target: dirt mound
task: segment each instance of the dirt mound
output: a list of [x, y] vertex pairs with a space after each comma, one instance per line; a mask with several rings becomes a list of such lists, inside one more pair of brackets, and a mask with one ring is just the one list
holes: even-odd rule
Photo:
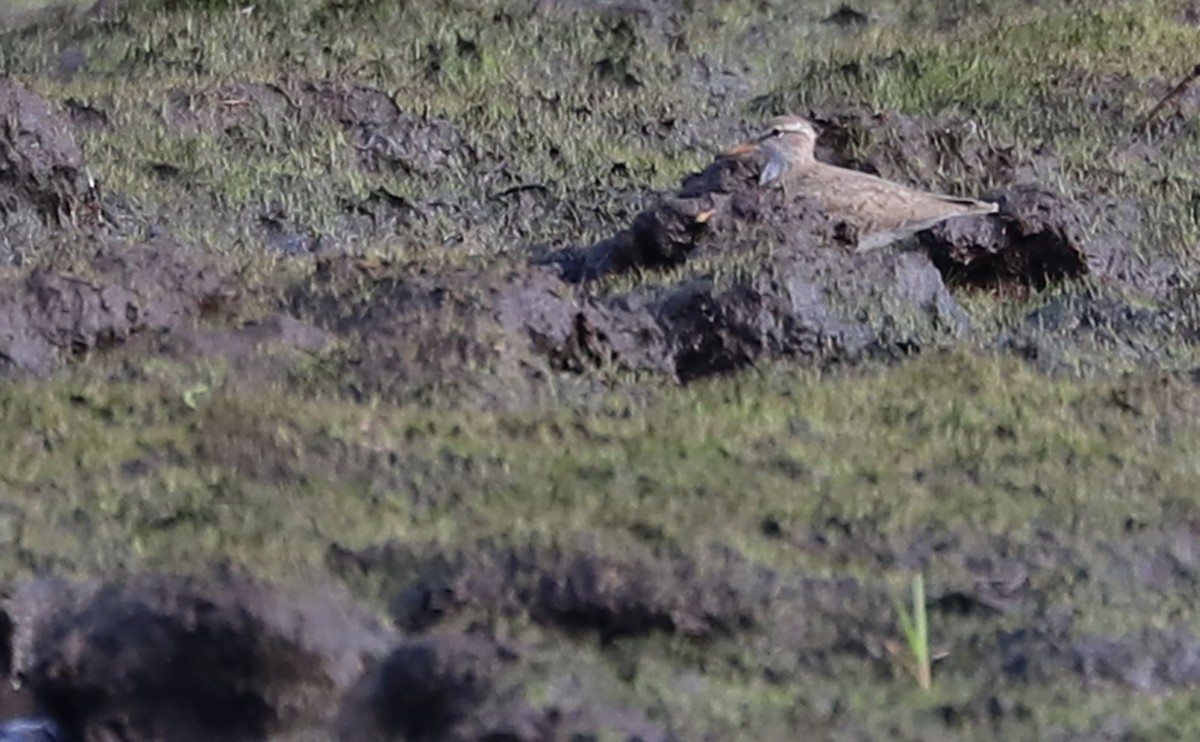
[[[513, 742], [565, 742], [584, 739], [608, 739], [626, 742], [666, 742], [674, 738], [636, 712], [605, 704], [594, 687], [581, 686], [576, 677], [604, 675], [581, 658], [555, 666], [551, 658], [477, 635], [448, 633], [403, 642], [347, 696], [338, 723], [338, 742], [375, 742], [385, 740], [467, 742], [479, 740], [505, 740]], [[530, 683], [547, 690], [535, 693]]]
[[54, 718], [79, 739], [259, 740], [269, 733], [324, 726], [332, 721], [339, 697], [360, 676], [365, 662], [385, 654], [390, 636], [350, 608], [346, 595], [336, 594], [294, 597], [246, 578], [228, 577], [213, 581], [156, 576], [131, 578], [120, 582], [76, 584], [47, 580], [22, 583], [3, 607], [15, 627], [11, 642], [14, 672]]
[[989, 196], [1000, 204], [999, 214], [993, 219], [962, 219], [945, 222], [919, 234], [919, 239], [949, 283], [995, 288], [1010, 286], [1026, 286], [1040, 288], [1065, 279], [1078, 278], [1089, 273], [1084, 228], [1079, 217], [1065, 200], [1047, 191], [1034, 187], [1015, 187]]
[[967, 330], [968, 322], [927, 258], [913, 253], [894, 260], [879, 256], [857, 256], [806, 245], [766, 260], [746, 277], [726, 282], [703, 276], [673, 284], [643, 287], [623, 295], [592, 297], [558, 278], [551, 269], [470, 271], [426, 277], [368, 279], [366, 292], [358, 281], [355, 302], [345, 302], [346, 277], [315, 293], [307, 286], [293, 297], [294, 312], [354, 343], [354, 368], [347, 369], [366, 387], [383, 392], [400, 385], [408, 390], [472, 379], [505, 383], [550, 370], [581, 372], [607, 365], [665, 373], [683, 381], [738, 369], [769, 358], [793, 358], [813, 363], [902, 354]]
[[[967, 319], [947, 291], [933, 265], [919, 253], [894, 256], [852, 254], [838, 247], [852, 244], [855, 237], [845, 225], [835, 222], [811, 199], [757, 186], [761, 153], [743, 157], [721, 157], [702, 172], [685, 179], [680, 189], [637, 217], [631, 228], [592, 247], [555, 256], [567, 281], [586, 282], [629, 270], [672, 267], [697, 258], [752, 260], [736, 280], [720, 282], [708, 276], [592, 301], [610, 312], [647, 311], [660, 332], [638, 334], [642, 346], [660, 342], [663, 348], [646, 367], [667, 369], [683, 380], [740, 368], [768, 357], [797, 357], [812, 360], [848, 359], [869, 351], [891, 352], [898, 345], [920, 346], [936, 326], [960, 335], [968, 329]], [[556, 336], [599, 338], [614, 337], [585, 310], [580, 331], [573, 336], [561, 331]], [[889, 335], [884, 326], [909, 328], [899, 336]]]
[[[350, 697], [339, 721], [339, 738], [344, 741], [382, 739], [426, 740], [449, 739], [454, 728], [462, 725], [491, 690], [502, 665], [516, 660], [514, 655], [486, 639], [462, 635], [447, 635], [423, 640], [406, 642], [395, 649]], [[367, 730], [371, 726], [378, 726], [378, 730]]]
[[397, 627], [409, 632], [447, 632], [463, 626], [479, 632], [530, 620], [543, 631], [586, 641], [595, 636], [605, 648], [667, 634], [720, 653], [720, 646], [751, 647], [752, 666], [772, 681], [798, 676], [846, 656], [876, 660], [885, 668], [883, 643], [896, 632], [886, 593], [848, 578], [816, 578], [802, 574], [779, 574], [723, 552], [666, 555], [635, 551], [616, 555], [587, 545], [502, 547], [484, 542], [454, 554], [426, 545], [394, 542], [358, 551], [333, 546], [327, 558], [330, 569], [349, 582], [396, 592], [390, 606]]
[[[579, 372], [607, 364], [668, 374], [685, 381], [745, 367], [765, 359], [789, 357], [817, 363], [850, 360], [869, 354], [892, 356], [937, 342], [941, 334], [962, 335], [969, 324], [925, 255], [855, 255], [828, 245], [851, 238], [810, 200], [758, 188], [752, 162], [724, 157], [637, 219], [631, 229], [587, 249], [555, 256], [558, 267], [518, 265], [417, 276], [399, 276], [396, 266], [339, 258], [319, 262], [316, 287], [307, 284], [293, 294], [292, 311], [356, 343], [354, 372], [369, 389], [445, 384], [484, 369], [512, 380], [544, 368]], [[634, 269], [670, 266], [699, 257], [743, 261], [746, 265], [723, 276], [695, 275], [676, 282], [650, 283], [626, 293], [600, 296], [572, 284]]]
[[0, 79], [0, 222], [0, 262], [19, 263], [31, 255], [34, 248], [48, 233], [94, 217], [97, 209], [97, 197], [85, 170], [83, 155], [72, 135], [67, 116], [43, 98], [6, 78]]
[[476, 388], [481, 384], [498, 392], [524, 373], [520, 364], [532, 358], [526, 348], [505, 346], [505, 334], [489, 313], [489, 286], [504, 278], [487, 272], [457, 271], [434, 276], [410, 275], [386, 263], [337, 257], [319, 260], [313, 282], [296, 288], [289, 300], [291, 313], [349, 342], [345, 357], [345, 379], [363, 393], [413, 397], [435, 388]]
[[372, 572], [397, 583], [399, 591], [392, 602], [393, 619], [400, 628], [421, 632], [461, 614], [525, 614], [537, 622], [570, 632], [590, 631], [606, 640], [661, 631], [695, 637], [729, 634], [754, 624], [756, 613], [765, 605], [767, 580], [738, 561], [704, 564], [688, 558], [661, 559], [610, 556], [585, 548], [534, 547], [503, 549], [481, 545], [467, 554], [430, 556], [422, 549], [394, 543], [355, 552], [335, 547], [329, 553], [330, 567], [352, 579]]
[[7, 330], [0, 339], [0, 367], [9, 372], [46, 373], [75, 356], [122, 343], [138, 333], [179, 327], [195, 319], [201, 312], [217, 308], [230, 293], [228, 279], [193, 248], [161, 238], [132, 248], [103, 250], [78, 272], [38, 269], [24, 279], [10, 280], [0, 293], [0, 322]]

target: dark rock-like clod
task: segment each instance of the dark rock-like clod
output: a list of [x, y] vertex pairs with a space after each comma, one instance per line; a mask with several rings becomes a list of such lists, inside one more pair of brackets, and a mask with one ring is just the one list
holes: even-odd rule
[[[482, 740], [513, 742], [572, 742], [585, 739], [610, 739], [616, 742], [668, 742], [675, 737], [643, 717], [640, 713], [604, 703], [596, 686], [603, 683], [604, 672], [578, 655], [569, 659], [541, 656], [474, 634], [443, 633], [403, 642], [346, 696], [337, 725], [337, 742], [478, 742]], [[533, 684], [546, 689], [532, 699]]]
[[391, 636], [355, 610], [345, 595], [334, 593], [297, 597], [247, 578], [230, 577], [214, 580], [153, 576], [103, 583], [76, 584], [53, 580], [37, 580], [20, 584], [3, 608], [13, 623], [12, 648], [14, 673], [73, 738], [88, 740], [261, 740], [271, 734], [330, 727], [341, 696], [374, 659], [385, 655]]
[[9, 79], [0, 77], [0, 262], [19, 262], [31, 254], [34, 248], [50, 231], [68, 226], [84, 218], [95, 205], [94, 192], [86, 172], [83, 155], [74, 139], [67, 116], [46, 100]]
[[193, 247], [161, 239], [126, 249], [109, 248], [101, 252], [80, 272], [38, 269], [23, 279], [6, 281], [0, 293], [0, 368], [10, 372], [39, 373], [49, 372], [73, 356], [121, 343], [137, 333], [175, 328], [195, 319], [202, 311], [214, 309], [230, 294], [226, 276], [209, 264]]
[[403, 643], [362, 680], [347, 698], [338, 723], [339, 738], [345, 742], [365, 742], [372, 739], [447, 740], [455, 728], [465, 724], [491, 691], [502, 664], [510, 663], [516, 658], [493, 642], [480, 637], [451, 634]]
[[996, 199], [1000, 206], [999, 216], [991, 219], [957, 219], [944, 222], [919, 234], [920, 239], [939, 269], [949, 282], [985, 286], [1021, 285], [1039, 288], [1064, 279], [1080, 277], [1088, 273], [1085, 234], [1079, 217], [1061, 197], [1037, 187], [1016, 187], [1000, 194]]
[[591, 631], [606, 639], [662, 632], [698, 637], [730, 634], [753, 625], [767, 598], [768, 577], [735, 560], [717, 560], [711, 564], [684, 557], [665, 559], [607, 556], [586, 548], [532, 547], [516, 549], [483, 546], [458, 555], [430, 555], [399, 543], [391, 543], [356, 552], [334, 547], [329, 556], [331, 568], [349, 578], [370, 574], [380, 575], [400, 588], [392, 603], [393, 620], [405, 630], [423, 631], [462, 614], [525, 614], [539, 623], [572, 632]]
[[1163, 297], [1183, 282], [1179, 266], [1164, 258], [1146, 262], [1135, 252], [1131, 239], [1142, 226], [1139, 214], [1128, 204], [1089, 198], [1072, 200], [1041, 187], [1029, 184], [1008, 186], [990, 195], [999, 205], [999, 213], [991, 219], [967, 219], [947, 221], [919, 234], [919, 240], [950, 284], [995, 288], [1014, 287], [1039, 289], [1065, 280], [1088, 277], [1146, 296]]
[[360, 339], [353, 372], [377, 390], [415, 389], [479, 375], [481, 368], [513, 379], [548, 362], [551, 369], [581, 371], [607, 364], [637, 370], [664, 373], [683, 381], [743, 368], [770, 358], [792, 358], [810, 363], [901, 353], [967, 330], [969, 324], [928, 259], [915, 253], [901, 256], [849, 255], [807, 244], [766, 259], [746, 277], [724, 280], [702, 276], [674, 285], [648, 285], [620, 295], [592, 297], [543, 268], [519, 273], [484, 271], [439, 276], [379, 279], [361, 303], [340, 304], [336, 289], [324, 300], [307, 291], [296, 297], [295, 309], [325, 328]]

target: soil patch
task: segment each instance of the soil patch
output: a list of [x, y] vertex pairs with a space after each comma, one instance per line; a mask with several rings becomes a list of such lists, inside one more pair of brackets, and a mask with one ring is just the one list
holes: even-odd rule
[[333, 546], [327, 558], [331, 570], [350, 582], [397, 590], [390, 606], [396, 625], [405, 631], [439, 633], [466, 626], [475, 631], [497, 630], [514, 619], [530, 619], [544, 630], [576, 638], [595, 637], [615, 651], [621, 644], [670, 634], [711, 650], [713, 660], [740, 647], [753, 647], [753, 666], [766, 677], [778, 682], [849, 656], [885, 665], [884, 642], [895, 634], [887, 594], [848, 578], [816, 578], [801, 574], [786, 575], [752, 565], [727, 552], [668, 556], [633, 552], [619, 556], [588, 546], [526, 546], [513, 548], [482, 544], [452, 554], [422, 544], [391, 543], [358, 551]]
[[292, 596], [244, 577], [231, 576], [212, 581], [156, 576], [101, 583], [77, 584], [41, 579], [19, 585], [4, 607], [15, 629], [12, 637], [14, 674], [70, 733], [81, 739], [259, 740], [269, 734], [331, 723], [341, 693], [353, 684], [371, 658], [385, 654], [390, 636], [356, 611], [345, 595], [338, 593]]
[[359, 578], [373, 572], [394, 580], [401, 589], [391, 603], [396, 625], [408, 631], [424, 631], [463, 614], [525, 614], [537, 622], [570, 632], [592, 631], [605, 640], [660, 631], [695, 637], [729, 634], [755, 624], [755, 616], [766, 603], [768, 580], [734, 559], [717, 565], [703, 565], [691, 559], [617, 558], [598, 554], [586, 548], [572, 549], [527, 547], [518, 549], [500, 549], [483, 545], [470, 553], [432, 556], [423, 549], [394, 543], [355, 552], [335, 547], [329, 553], [329, 565], [348, 578]]
[[0, 79], [0, 228], [0, 262], [18, 264], [33, 256], [36, 246], [57, 230], [93, 220], [99, 211], [97, 194], [87, 175], [82, 153], [75, 141], [65, 114], [43, 98], [8, 79]]
[[577, 656], [566, 659], [474, 634], [444, 633], [407, 641], [401, 644], [348, 694], [338, 721], [338, 742], [371, 742], [382, 740], [470, 742], [477, 740], [509, 740], [513, 742], [535, 742], [608, 739], [626, 742], [667, 742], [676, 738], [637, 711], [608, 703], [603, 699], [607, 672]]
[[408, 173], [425, 173], [448, 167], [461, 168], [470, 167], [478, 160], [459, 131], [447, 120], [427, 116], [421, 117], [404, 112], [390, 95], [372, 88], [336, 83], [309, 83], [303, 87], [304, 101], [343, 126], [352, 136], [351, 144], [359, 151], [364, 166], [373, 170], [397, 170]]
[[133, 247], [104, 249], [77, 272], [37, 269], [24, 279], [9, 280], [0, 297], [0, 323], [7, 329], [0, 339], [0, 365], [9, 373], [45, 373], [82, 354], [123, 343], [138, 333], [176, 328], [192, 321], [204, 311], [214, 311], [233, 295], [227, 278], [195, 249], [169, 240], [159, 239]]

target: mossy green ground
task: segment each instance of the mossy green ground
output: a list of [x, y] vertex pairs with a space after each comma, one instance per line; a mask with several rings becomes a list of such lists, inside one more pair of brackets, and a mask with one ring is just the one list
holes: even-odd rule
[[[1172, 368], [1132, 368], [1115, 360], [1109, 372], [1049, 377], [1010, 355], [970, 348], [915, 357], [894, 367], [820, 372], [778, 364], [681, 388], [650, 378], [587, 403], [482, 410], [454, 398], [420, 404], [350, 401], [326, 380], [321, 358], [267, 389], [220, 368], [180, 368], [148, 358], [93, 358], [49, 379], [2, 381], [0, 394], [0, 576], [13, 579], [40, 571], [85, 577], [145, 569], [199, 571], [228, 562], [273, 579], [298, 583], [321, 574], [330, 543], [356, 548], [395, 539], [463, 546], [485, 537], [505, 542], [597, 540], [613, 551], [633, 545], [704, 556], [721, 547], [771, 569], [856, 577], [905, 589], [905, 573], [878, 556], [924, 532], [949, 533], [967, 543], [1035, 544], [1043, 533], [1104, 569], [1104, 544], [1128, 537], [1131, 528], [1162, 532], [1198, 516], [1200, 388], [1168, 372], [1197, 365], [1189, 347], [1165, 355]], [[420, 201], [448, 194], [483, 200], [490, 194], [454, 168], [419, 177], [363, 172], [340, 128], [264, 131], [259, 145], [232, 152], [212, 134], [179, 135], [161, 115], [170, 90], [214, 90], [230, 83], [336, 79], [385, 89], [405, 109], [448, 118], [483, 152], [502, 153], [523, 181], [546, 184], [589, 216], [584, 221], [462, 227], [440, 216], [360, 250], [436, 267], [524, 256], [534, 244], [583, 244], [626, 226], [628, 193], [669, 188], [729, 142], [735, 128], [704, 129], [711, 120], [753, 123], [768, 112], [849, 107], [971, 117], [981, 135], [1013, 147], [1018, 159], [1048, 147], [1063, 163], [1060, 187], [1137, 197], [1153, 216], [1139, 240], [1144, 252], [1188, 258], [1198, 240], [1195, 174], [1172, 164], [1198, 160], [1197, 128], [1157, 143], [1156, 157], [1138, 165], [1110, 157], [1160, 90], [1196, 63], [1200, 29], [1184, 21], [1187, 2], [989, 4], [903, 1], [873, 4], [871, 27], [850, 32], [819, 22], [839, 4], [727, 2], [653, 24], [569, 11], [528, 18], [526, 4], [311, 2], [165, 7], [142, 3], [111, 25], [83, 19], [0, 37], [0, 68], [53, 100], [76, 98], [106, 110], [113, 126], [78, 134], [94, 176], [181, 235], [245, 267], [248, 293], [270, 303], [311, 268], [304, 259], [269, 256], [241, 217], [276, 207], [317, 230], [333, 223], [340, 204], [382, 186]], [[933, 614], [933, 642], [950, 650], [925, 694], [900, 670], [882, 675], [848, 658], [803, 683], [773, 686], [746, 664], [736, 638], [699, 661], [685, 639], [644, 639], [636, 686], [629, 688], [692, 739], [793, 739], [863, 733], [879, 739], [1046, 739], [1056, 730], [1090, 734], [1120, 715], [1128, 731], [1145, 739], [1194, 738], [1200, 733], [1194, 698], [1080, 687], [1077, 678], [1003, 689], [1006, 701], [1023, 708], [996, 728], [980, 709], [949, 723], [943, 711], [993, 692], [975, 672], [975, 643], [1007, 622]], [[1029, 578], [1047, 604], [1070, 604], [1079, 628], [1112, 636], [1170, 624], [1200, 629], [1197, 597], [1086, 578], [1051, 564]], [[778, 536], [849, 523], [853, 541], [815, 550]], [[1002, 297], [962, 297], [977, 324], [999, 324], [1014, 311]], [[926, 576], [932, 590], [964, 584], [967, 574], [933, 556]], [[69, 46], [85, 51], [88, 71], [64, 79], [55, 60]], [[913, 173], [943, 188], [982, 192], [989, 184], [956, 182], [953, 174]], [[679, 690], [680, 667], [705, 666], [701, 691]], [[735, 76], [745, 88], [719, 96], [704, 70]], [[148, 167], [174, 164], [187, 178], [162, 181]], [[646, 128], [669, 117], [678, 134], [651, 137]]]

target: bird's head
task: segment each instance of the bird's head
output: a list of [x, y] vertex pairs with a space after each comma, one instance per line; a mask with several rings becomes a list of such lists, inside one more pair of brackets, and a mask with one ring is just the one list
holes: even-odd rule
[[761, 146], [766, 146], [772, 149], [784, 149], [792, 156], [799, 159], [812, 157], [818, 137], [818, 133], [814, 125], [806, 119], [797, 116], [783, 115], [769, 119], [764, 129], [750, 141], [736, 146], [723, 152], [728, 156], [735, 156], [747, 153]]

